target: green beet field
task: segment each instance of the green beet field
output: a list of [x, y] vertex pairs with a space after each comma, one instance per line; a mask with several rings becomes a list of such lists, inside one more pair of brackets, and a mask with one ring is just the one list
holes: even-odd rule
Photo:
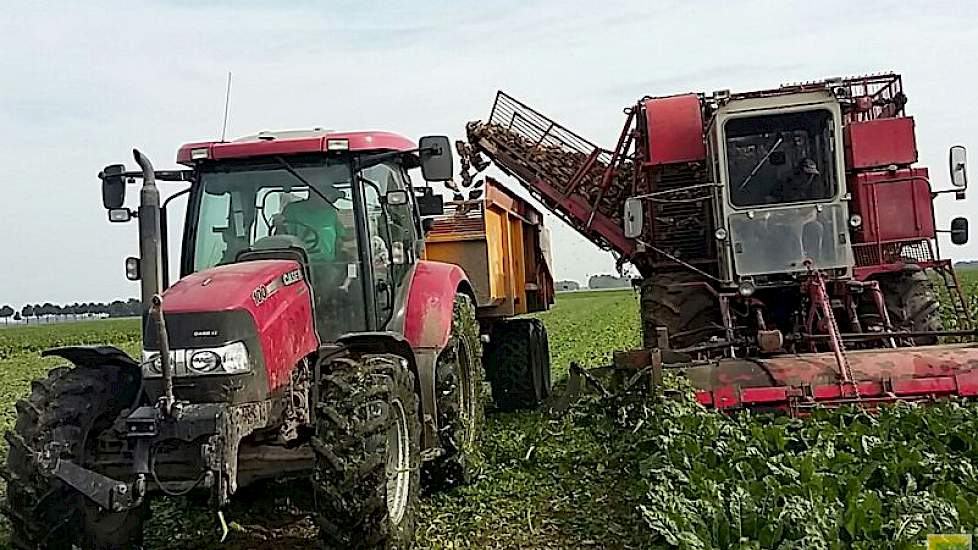
[[[670, 400], [622, 401], [585, 396], [561, 413], [538, 412], [489, 415], [483, 438], [479, 474], [471, 485], [424, 499], [415, 546], [422, 548], [557, 548], [830, 549], [925, 548], [927, 534], [946, 533], [978, 534], [978, 403], [950, 402], [927, 407], [897, 405], [872, 415], [856, 410], [823, 411], [806, 420], [760, 414], [723, 415], [704, 410], [692, 400], [681, 380], [670, 380], [682, 397]], [[217, 519], [192, 498], [156, 501], [148, 528], [148, 547], [156, 549], [201, 548], [313, 548], [309, 485], [298, 479], [245, 488], [226, 514], [232, 533], [220, 544]], [[636, 294], [625, 290], [559, 294], [556, 307], [541, 316], [549, 330], [554, 379], [559, 392], [572, 359], [587, 367], [608, 364], [613, 350], [638, 346], [640, 338]], [[39, 351], [50, 346], [83, 343], [112, 343], [133, 354], [139, 350], [138, 322], [133, 319], [0, 328], [0, 431], [12, 427], [15, 401], [28, 393], [30, 381], [60, 362], [39, 358]], [[978, 270], [962, 273], [974, 313], [978, 314]], [[0, 541], [6, 541], [6, 527], [0, 522]], [[0, 441], [0, 455], [6, 456], [6, 444]]]

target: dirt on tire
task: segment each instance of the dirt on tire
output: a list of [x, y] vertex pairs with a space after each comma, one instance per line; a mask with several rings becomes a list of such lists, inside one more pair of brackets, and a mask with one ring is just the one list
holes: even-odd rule
[[[409, 548], [413, 539], [420, 487], [420, 421], [413, 375], [399, 356], [378, 354], [334, 359], [324, 366], [327, 370], [321, 381], [319, 402], [316, 407], [315, 435], [312, 440], [315, 462], [313, 481], [316, 516], [321, 546], [328, 549], [367, 548], [376, 549]], [[404, 470], [409, 477], [405, 502], [398, 506], [398, 517], [394, 517], [388, 499], [392, 491], [400, 494], [396, 483], [393, 488], [388, 482], [389, 457], [400, 448], [390, 440], [398, 418], [398, 406], [403, 415], [409, 464]]]
[[449, 344], [438, 357], [436, 368], [436, 392], [438, 416], [438, 434], [440, 446], [444, 449], [444, 454], [425, 464], [423, 471], [425, 488], [430, 491], [446, 490], [469, 482], [472, 474], [474, 456], [477, 452], [477, 444], [484, 422], [484, 404], [482, 350], [474, 304], [469, 296], [460, 293], [455, 300], [453, 311], [453, 319]]
[[683, 271], [661, 273], [645, 279], [641, 285], [641, 316], [644, 347], [649, 349], [658, 347], [656, 327], [664, 327], [668, 330], [670, 347], [675, 349], [689, 347], [707, 340], [711, 335], [716, 333], [716, 327], [721, 327], [718, 302], [709, 289], [699, 284], [692, 284], [702, 281], [695, 274]]
[[[879, 280], [889, 318], [894, 330], [902, 331], [926, 332], [943, 330], [939, 299], [926, 272], [920, 269], [919, 271], [908, 271], [880, 277]], [[928, 345], [937, 344], [939, 339], [937, 336], [920, 336], [912, 338], [915, 345]]]
[[39, 548], [62, 549], [75, 545], [85, 549], [114, 550], [141, 547], [143, 538], [143, 525], [148, 513], [148, 503], [126, 512], [112, 513], [101, 509], [78, 491], [55, 478], [44, 474], [34, 457], [51, 442], [62, 443], [61, 457], [86, 466], [91, 449], [99, 435], [110, 429], [115, 419], [136, 400], [140, 386], [138, 369], [114, 365], [94, 367], [62, 367], [51, 370], [46, 377], [33, 381], [30, 396], [16, 403], [17, 417], [14, 429], [4, 434], [9, 446], [6, 468], [0, 470], [7, 483], [7, 494], [3, 509], [10, 522], [10, 543], [12, 547], [33, 550]]

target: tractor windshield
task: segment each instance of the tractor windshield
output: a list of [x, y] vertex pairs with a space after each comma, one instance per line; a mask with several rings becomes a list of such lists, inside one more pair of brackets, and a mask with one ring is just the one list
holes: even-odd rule
[[725, 125], [728, 186], [732, 205], [744, 207], [826, 200], [834, 197], [837, 187], [833, 149], [833, 116], [827, 109], [801, 112], [730, 119]]
[[[196, 214], [190, 248], [193, 272], [234, 262], [243, 251], [265, 247], [301, 246], [307, 253], [319, 332], [323, 340], [332, 339], [341, 333], [365, 328], [362, 300], [362, 268], [357, 245], [350, 165], [344, 160], [319, 158], [289, 158], [287, 167], [273, 159], [258, 161], [224, 162], [207, 167], [200, 172], [200, 187], [192, 212]], [[303, 181], [313, 186], [313, 191]]]

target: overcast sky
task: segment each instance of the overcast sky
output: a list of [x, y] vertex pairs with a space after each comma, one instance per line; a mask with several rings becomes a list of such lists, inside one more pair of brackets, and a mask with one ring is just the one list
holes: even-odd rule
[[[4, 169], [0, 207], [0, 303], [92, 301], [137, 295], [138, 288], [124, 279], [123, 259], [137, 253], [136, 224], [109, 224], [102, 209], [96, 173], [106, 164], [131, 161], [130, 149], [138, 146], [161, 168], [173, 168], [176, 148], [183, 142], [219, 138], [227, 70], [234, 71], [229, 137], [285, 128], [386, 129], [412, 136], [440, 133], [462, 138], [466, 121], [487, 117], [496, 89], [506, 90], [597, 143], [612, 147], [624, 120], [621, 109], [642, 96], [722, 89], [747, 90], [796, 81], [891, 70], [903, 73], [909, 112], [915, 116], [920, 156], [938, 187], [947, 186], [947, 147], [966, 144], [978, 159], [975, 53], [978, 49], [978, 2], [786, 2], [576, 2], [422, 2], [216, 2], [20, 2], [6, 6], [0, 18], [0, 160]], [[613, 259], [552, 218], [556, 278], [583, 281], [591, 274], [613, 272]], [[939, 223], [973, 210], [977, 197], [959, 203], [946, 196], [937, 200]], [[978, 238], [966, 247], [944, 247], [955, 258], [978, 258]]]

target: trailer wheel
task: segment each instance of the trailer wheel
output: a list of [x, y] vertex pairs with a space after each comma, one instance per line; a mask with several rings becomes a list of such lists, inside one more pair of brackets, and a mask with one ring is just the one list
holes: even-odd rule
[[702, 281], [692, 273], [683, 271], [656, 274], [642, 281], [640, 289], [641, 295], [641, 313], [644, 347], [649, 348], [657, 347], [656, 327], [665, 327], [668, 331], [671, 348], [686, 348], [706, 340], [721, 328], [718, 302], [709, 289], [701, 285], [686, 285], [690, 283]]
[[457, 294], [453, 310], [453, 320], [449, 344], [438, 358], [436, 370], [436, 384], [439, 442], [446, 453], [426, 464], [424, 469], [425, 485], [432, 490], [443, 490], [470, 482], [471, 458], [476, 451], [477, 440], [484, 420], [484, 406], [482, 349], [474, 306], [470, 297], [463, 294]]
[[[931, 282], [924, 270], [904, 272], [882, 277], [879, 280], [889, 318], [894, 329], [900, 331], [939, 331], [944, 329], [938, 299]], [[913, 337], [914, 345], [932, 345], [938, 343], [938, 336]]]
[[391, 355], [365, 355], [358, 358], [341, 358], [330, 361], [320, 384], [320, 400], [316, 408], [315, 435], [312, 440], [315, 462], [313, 481], [319, 536], [323, 547], [330, 549], [363, 548], [408, 548], [413, 538], [420, 486], [420, 422], [413, 375], [400, 357]]
[[550, 360], [547, 334], [544, 324], [539, 319], [513, 319], [499, 322], [493, 328], [491, 341], [486, 354], [487, 370], [490, 374], [493, 399], [497, 408], [506, 411], [539, 407], [550, 394]]
[[10, 521], [10, 546], [23, 549], [83, 547], [102, 550], [140, 548], [143, 540], [143, 525], [148, 513], [148, 504], [123, 512], [110, 512], [102, 509], [79, 492], [55, 478], [43, 474], [34, 456], [51, 442], [58, 441], [65, 445], [63, 457], [89, 466], [97, 438], [108, 431], [116, 419], [137, 397], [140, 386], [139, 369], [109, 365], [96, 367], [63, 367], [54, 369], [44, 378], [33, 381], [30, 397], [16, 403], [17, 416], [14, 429], [4, 434], [9, 447], [5, 469], [0, 471], [8, 484], [4, 512]]

